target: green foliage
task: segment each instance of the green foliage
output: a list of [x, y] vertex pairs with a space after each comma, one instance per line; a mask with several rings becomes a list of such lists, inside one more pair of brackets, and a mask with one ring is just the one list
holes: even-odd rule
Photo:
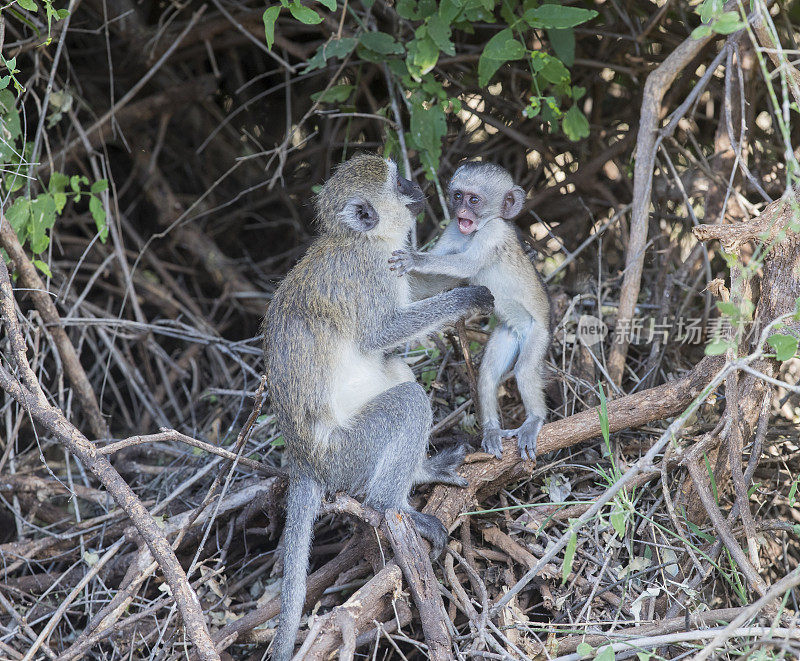
[[430, 368], [422, 371], [420, 376], [423, 386], [426, 391], [430, 392], [433, 383], [437, 375], [438, 371], [436, 368]]
[[0, 60], [7, 71], [6, 75], [0, 77], [0, 90], [5, 90], [12, 81], [18, 94], [24, 91], [24, 89], [18, 80], [15, 75], [21, 71], [16, 68], [16, 58], [7, 59], [0, 53]]
[[624, 537], [627, 527], [628, 514], [625, 508], [621, 502], [615, 501], [609, 520], [617, 536], [621, 538]]
[[712, 356], [721, 355], [727, 352], [728, 348], [734, 348], [735, 344], [731, 341], [727, 341], [720, 338], [714, 338], [705, 346], [705, 355]]
[[[354, 52], [360, 60], [387, 66], [391, 81], [406, 93], [401, 97], [409, 117], [408, 146], [417, 151], [428, 178], [433, 179], [438, 170], [443, 140], [447, 132], [447, 117], [462, 110], [460, 100], [451, 96], [453, 85], [444, 85], [435, 68], [441, 57], [457, 56], [457, 37], [474, 33], [477, 24], [497, 23], [499, 28], [483, 49], [475, 72], [479, 86], [487, 86], [505, 63], [525, 60], [532, 76], [530, 102], [523, 112], [529, 118], [538, 117], [550, 131], [560, 130], [571, 140], [576, 141], [589, 136], [589, 123], [577, 103], [586, 90], [572, 86], [568, 67], [574, 62], [575, 42], [574, 29], [599, 15], [595, 10], [535, 0], [397, 0], [393, 8], [413, 31], [413, 38], [404, 41], [386, 32], [364, 29], [355, 36], [331, 39], [320, 46], [306, 64], [306, 72], [326, 67], [331, 59], [343, 60]], [[315, 24], [322, 20], [320, 10], [294, 0], [280, 0], [280, 5], [268, 6], [263, 15], [266, 43], [271, 48], [274, 43], [276, 21], [285, 7], [294, 19], [306, 24]], [[337, 86], [312, 98], [324, 103], [344, 103], [349, 97], [349, 81], [338, 81]], [[541, 42], [548, 41], [552, 52], [528, 48], [532, 30], [540, 32]], [[330, 11], [338, 10], [336, 0], [320, 0], [320, 4]], [[392, 147], [400, 144], [397, 138], [390, 130], [385, 142]]]
[[[48, 248], [50, 239], [49, 232], [54, 225], [57, 217], [62, 213], [69, 197], [78, 202], [84, 194], [89, 197], [89, 208], [98, 230], [101, 241], [105, 242], [108, 230], [104, 208], [98, 195], [108, 188], [107, 180], [96, 181], [89, 189], [83, 188], [89, 184], [87, 177], [76, 175], [70, 178], [55, 171], [51, 176], [48, 188], [34, 198], [21, 195], [10, 205], [5, 215], [23, 245], [27, 243], [33, 254], [41, 254]], [[65, 189], [69, 184], [70, 190]]]
[[571, 572], [575, 557], [577, 546], [577, 534], [574, 530], [571, 534], [565, 549], [564, 560], [562, 566], [562, 585], [565, 584]]
[[277, 5], [266, 8], [262, 17], [265, 28], [266, 42], [269, 49], [271, 49], [274, 43], [275, 26], [281, 7]]
[[600, 649], [595, 657], [595, 661], [615, 661], [615, 654], [611, 645], [609, 644]]
[[333, 86], [325, 91], [312, 94], [311, 99], [315, 101], [319, 101], [323, 103], [327, 103], [336, 104], [345, 102], [351, 95], [355, 88], [353, 85], [342, 84]]
[[746, 24], [741, 18], [737, 11], [724, 11], [724, 0], [704, 0], [696, 10], [700, 17], [702, 24], [694, 29], [691, 36], [696, 39], [701, 39], [710, 36], [715, 33], [725, 35], [730, 34], [744, 28]]
[[[50, 240], [50, 231], [71, 197], [74, 202], [79, 202], [83, 196], [88, 196], [88, 207], [97, 227], [101, 241], [105, 242], [108, 232], [105, 209], [99, 196], [109, 188], [106, 180], [97, 181], [90, 185], [87, 177], [77, 175], [70, 177], [58, 172], [52, 172], [47, 187], [35, 196], [22, 189], [28, 180], [25, 176], [32, 153], [32, 144], [24, 140], [21, 123], [14, 94], [8, 89], [1, 89], [0, 95], [0, 161], [3, 165], [0, 181], [0, 195], [9, 196], [9, 205], [4, 214], [23, 246], [27, 245], [34, 255], [39, 255], [47, 250]], [[42, 260], [34, 259], [33, 264], [49, 277], [50, 269]]]
[[788, 496], [788, 502], [790, 507], [793, 507], [797, 501], [796, 497], [798, 486], [798, 481], [800, 480], [800, 476], [796, 476], [792, 482]]
[[[263, 13], [262, 18], [264, 24], [266, 41], [268, 48], [271, 49], [274, 43], [275, 27], [276, 22], [280, 13], [283, 8], [288, 9], [292, 17], [304, 24], [309, 25], [315, 25], [321, 23], [324, 19], [315, 9], [303, 4], [298, 0], [280, 0], [280, 5], [274, 5], [267, 7]], [[319, 3], [331, 11], [336, 10], [336, 0], [319, 0]]]
[[776, 359], [782, 362], [786, 361], [794, 357], [798, 349], [798, 338], [792, 335], [774, 334], [767, 339], [767, 343], [774, 349], [776, 355]]
[[480, 58], [478, 68], [479, 84], [484, 87], [501, 66], [509, 61], [523, 59], [527, 52], [525, 45], [515, 38], [512, 30], [508, 28], [499, 32], [488, 41]]

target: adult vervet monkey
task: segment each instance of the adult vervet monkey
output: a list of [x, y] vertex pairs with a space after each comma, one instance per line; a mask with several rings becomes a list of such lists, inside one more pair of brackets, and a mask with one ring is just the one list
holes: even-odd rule
[[403, 360], [387, 352], [417, 337], [425, 335], [468, 314], [492, 309], [492, 296], [484, 286], [463, 287], [411, 304], [406, 282], [393, 277], [385, 265], [393, 251], [407, 246], [407, 237], [424, 200], [418, 185], [399, 176], [395, 164], [373, 155], [359, 155], [341, 165], [323, 187], [316, 200], [321, 234], [280, 285], [267, 310], [264, 326], [266, 372], [271, 401], [286, 443], [289, 479], [280, 621], [273, 647], [273, 659], [284, 661], [291, 657], [305, 599], [309, 549], [313, 526], [323, 494], [341, 491], [364, 498], [364, 503], [380, 510], [405, 510], [438, 554], [448, 535], [438, 518], [412, 510], [407, 500], [412, 485], [433, 480], [463, 486], [466, 482], [455, 473], [464, 455], [460, 448], [425, 459], [432, 414], [427, 395]]

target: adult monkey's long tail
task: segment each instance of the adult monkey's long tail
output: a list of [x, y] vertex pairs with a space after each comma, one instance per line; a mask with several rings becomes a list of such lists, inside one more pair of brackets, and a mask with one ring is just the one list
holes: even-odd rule
[[281, 592], [281, 608], [279, 624], [273, 644], [273, 661], [289, 661], [292, 657], [305, 599], [308, 564], [313, 531], [313, 525], [321, 503], [322, 489], [316, 481], [307, 477], [292, 477], [289, 484], [287, 502], [287, 512], [284, 536], [284, 564]]

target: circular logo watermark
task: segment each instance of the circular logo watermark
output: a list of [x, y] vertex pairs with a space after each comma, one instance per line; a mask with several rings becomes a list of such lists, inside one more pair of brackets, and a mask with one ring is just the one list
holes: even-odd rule
[[604, 340], [608, 333], [608, 326], [600, 319], [591, 315], [582, 315], [578, 322], [576, 335], [578, 340], [586, 346], [593, 346]]

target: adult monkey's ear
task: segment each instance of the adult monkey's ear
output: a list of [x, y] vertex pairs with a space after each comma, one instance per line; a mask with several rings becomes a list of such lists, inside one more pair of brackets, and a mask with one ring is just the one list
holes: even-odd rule
[[362, 232], [368, 231], [374, 228], [378, 223], [379, 218], [377, 212], [371, 203], [358, 196], [352, 196], [346, 203], [344, 209], [340, 212], [339, 217], [343, 223], [355, 231]]
[[506, 194], [501, 205], [501, 216], [505, 219], [509, 220], [514, 218], [522, 211], [526, 195], [524, 190], [519, 186], [513, 186]]

